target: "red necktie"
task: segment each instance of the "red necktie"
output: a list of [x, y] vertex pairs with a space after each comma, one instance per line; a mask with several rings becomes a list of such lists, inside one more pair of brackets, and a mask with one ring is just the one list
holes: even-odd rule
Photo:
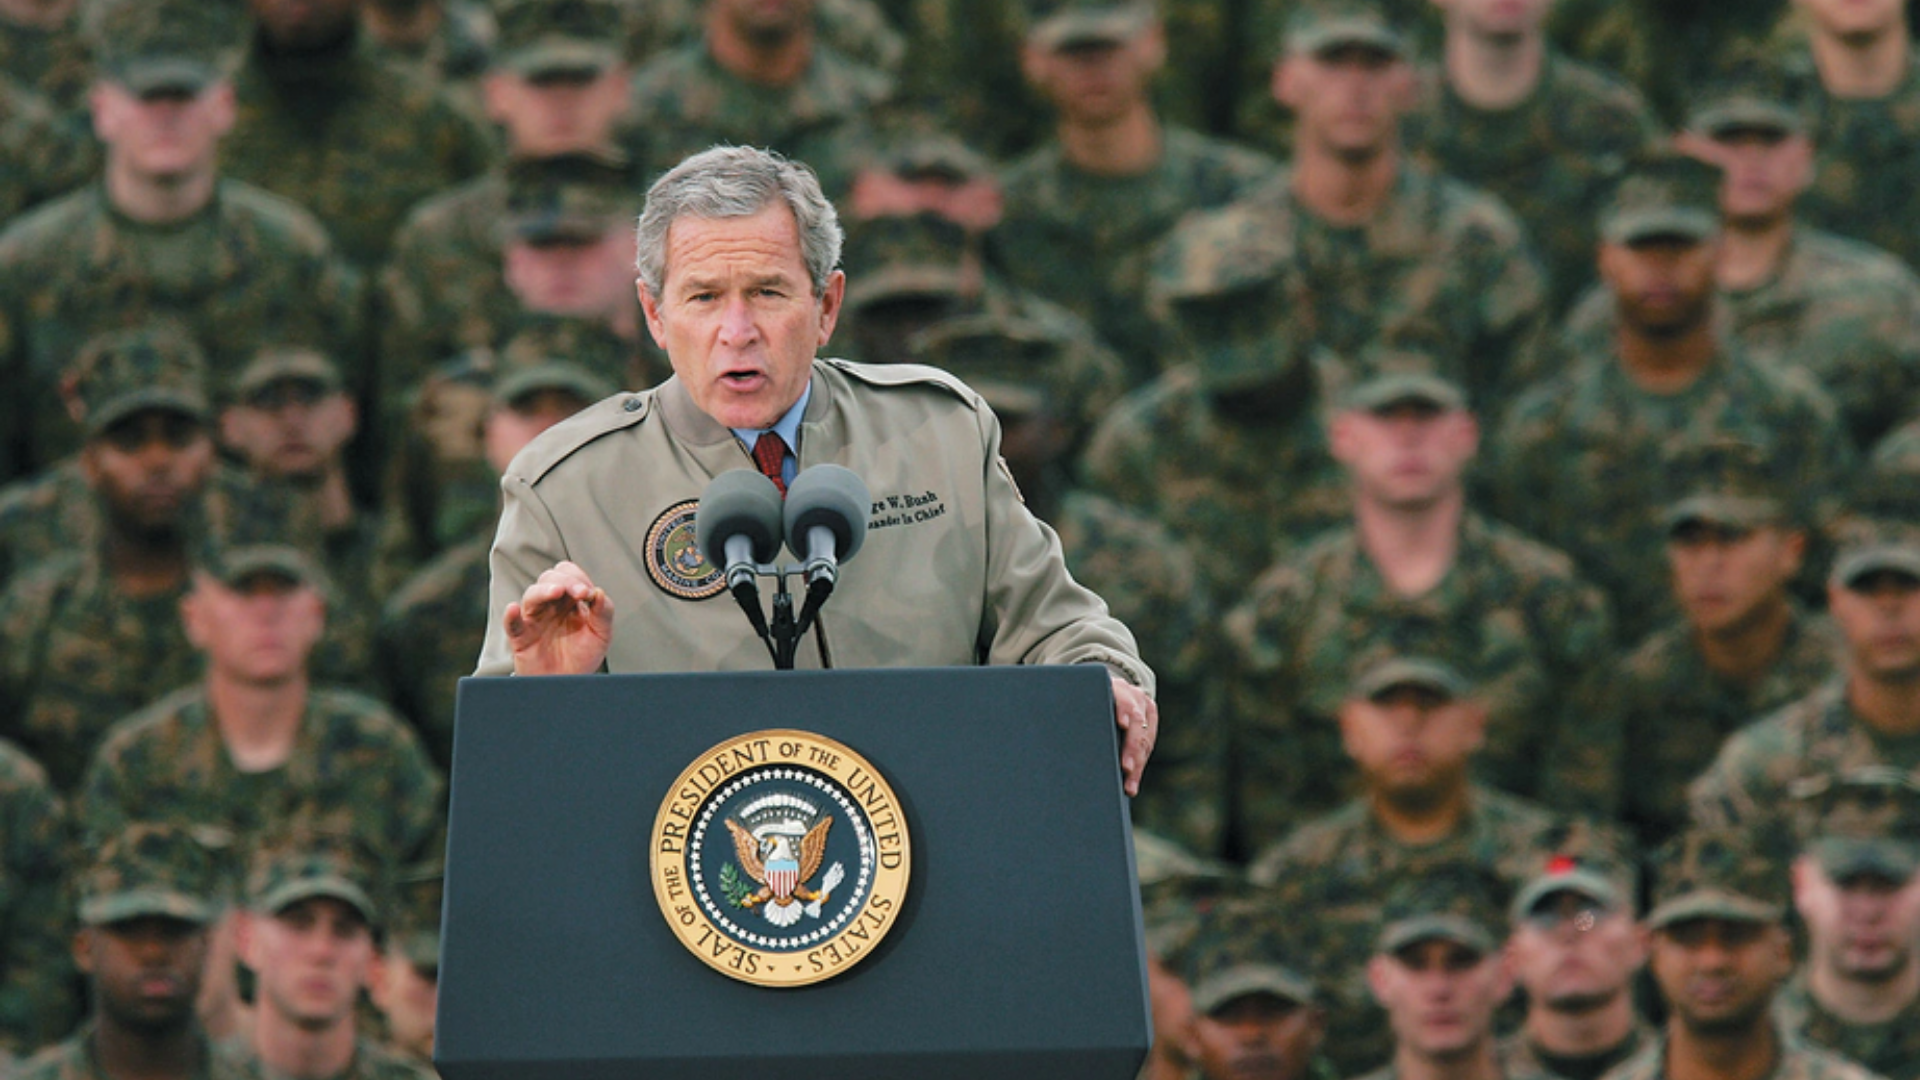
[[783, 497], [787, 490], [782, 468], [787, 450], [786, 445], [779, 435], [771, 430], [760, 434], [754, 446], [752, 455], [760, 471], [772, 481]]

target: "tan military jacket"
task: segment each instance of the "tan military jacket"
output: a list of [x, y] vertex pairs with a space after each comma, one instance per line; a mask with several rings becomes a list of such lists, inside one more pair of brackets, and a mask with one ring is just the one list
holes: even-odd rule
[[[823, 615], [835, 667], [1097, 662], [1151, 692], [1154, 681], [1130, 634], [1099, 598], [1070, 579], [1054, 532], [1027, 511], [999, 456], [999, 422], [978, 396], [956, 379], [934, 368], [816, 360], [798, 442], [800, 469], [832, 461], [863, 478], [874, 502], [864, 546], [845, 567]], [[550, 429], [518, 456], [503, 478], [504, 508], [491, 555], [490, 615], [478, 675], [508, 675], [513, 663], [501, 622], [504, 611], [543, 572], [564, 558], [575, 562], [614, 599], [615, 627], [606, 667], [613, 672], [767, 670], [772, 662], [720, 579], [693, 546], [692, 509], [714, 475], [754, 464], [733, 434], [698, 408], [677, 378], [651, 390], [615, 396]], [[798, 667], [822, 666], [811, 639], [799, 649]], [[774, 583], [762, 578], [762, 605], [769, 603]]]

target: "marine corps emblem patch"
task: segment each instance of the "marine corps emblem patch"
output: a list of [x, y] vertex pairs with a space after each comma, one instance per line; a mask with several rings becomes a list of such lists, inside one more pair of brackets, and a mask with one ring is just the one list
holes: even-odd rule
[[867, 958], [899, 919], [909, 877], [910, 845], [903, 813], [890, 787], [870, 763], [842, 744], [822, 736], [791, 730], [770, 730], [741, 735], [701, 755], [674, 783], [655, 818], [649, 848], [652, 883], [663, 915], [683, 945], [714, 970], [738, 980], [770, 987], [800, 986], [832, 978]]
[[656, 586], [673, 596], [688, 600], [704, 600], [719, 594], [726, 589], [722, 569], [711, 565], [700, 550], [696, 539], [695, 522], [698, 500], [686, 500], [669, 507], [658, 516], [646, 533], [646, 571]]

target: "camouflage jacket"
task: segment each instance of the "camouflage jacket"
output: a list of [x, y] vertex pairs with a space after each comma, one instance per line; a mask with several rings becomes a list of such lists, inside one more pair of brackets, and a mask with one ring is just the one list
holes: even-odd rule
[[[64, 1041], [45, 1048], [31, 1058], [18, 1064], [9, 1075], [12, 1080], [113, 1080], [96, 1059], [93, 1047], [96, 1022], [90, 1021]], [[239, 1072], [229, 1056], [201, 1035], [201, 1060], [189, 1075], [189, 1080], [239, 1080]]]
[[67, 822], [43, 768], [10, 742], [0, 739], [0, 943], [0, 1049], [20, 1055], [65, 1034], [77, 1018], [80, 1004], [73, 993], [75, 975], [70, 945], [70, 908], [62, 884], [68, 844]]
[[[1855, 1062], [1823, 1049], [1809, 1045], [1792, 1035], [1777, 1028], [1781, 1042], [1779, 1059], [1765, 1080], [1879, 1080], [1877, 1075]], [[1605, 1080], [1665, 1080], [1668, 1074], [1666, 1063], [1668, 1038], [1661, 1032], [1636, 1054], [1607, 1074]]]
[[402, 46], [369, 41], [369, 50], [381, 59], [409, 67], [433, 82], [444, 84], [469, 83], [483, 75], [490, 65], [497, 29], [487, 4], [478, 0], [447, 0], [441, 4], [442, 18], [436, 31], [416, 44]]
[[434, 367], [464, 351], [487, 348], [496, 342], [500, 312], [519, 306], [505, 282], [499, 224], [507, 214], [507, 187], [503, 173], [494, 170], [415, 206], [394, 237], [391, 253], [379, 276], [376, 298], [380, 308], [379, 346], [386, 396], [390, 399], [413, 388]]
[[1880, 1023], [1854, 1024], [1841, 1020], [1811, 996], [1803, 969], [1784, 986], [1774, 1001], [1775, 1017], [1789, 1036], [1844, 1057], [1889, 1080], [1915, 1080], [1920, 1077], [1920, 998], [1908, 1003], [1897, 1015]]
[[212, 395], [218, 400], [230, 380], [264, 343], [312, 346], [340, 361], [354, 381], [368, 378], [359, 336], [362, 324], [360, 279], [337, 259], [324, 229], [309, 214], [278, 198], [234, 180], [222, 180], [209, 207], [185, 221], [165, 226], [142, 225], [115, 212], [98, 182], [40, 207], [13, 222], [0, 236], [0, 355], [15, 389], [0, 417], [0, 475], [18, 476], [50, 465], [78, 447], [81, 436], [57, 390], [63, 372], [90, 337], [166, 319], [180, 324], [207, 354]]
[[1619, 696], [1625, 760], [1634, 764], [1623, 772], [1622, 817], [1645, 849], [1655, 847], [1687, 824], [1686, 786], [1712, 763], [1726, 739], [1743, 726], [1810, 693], [1833, 675], [1843, 643], [1830, 620], [1795, 608], [1780, 654], [1770, 668], [1751, 684], [1736, 684], [1709, 669], [1689, 625], [1682, 622], [1667, 626], [1643, 641], [1610, 676]]
[[256, 842], [278, 832], [298, 827], [351, 835], [386, 866], [408, 866], [440, 856], [429, 848], [438, 837], [444, 782], [409, 729], [386, 708], [369, 698], [335, 688], [315, 688], [288, 761], [272, 770], [250, 773], [236, 769], [218, 730], [202, 685], [187, 686], [114, 725], [103, 739], [75, 803], [76, 830], [84, 843], [96, 843], [136, 821], [166, 822], [183, 826], [222, 858], [236, 885]]
[[[436, 1080], [436, 1075], [429, 1066], [414, 1061], [363, 1037], [356, 1041], [354, 1059], [346, 1069], [328, 1080]], [[222, 1051], [228, 1055], [235, 1080], [276, 1080], [285, 1075], [267, 1066], [249, 1047], [229, 1046]]]
[[1328, 533], [1294, 557], [1267, 570], [1225, 624], [1235, 660], [1227, 665], [1239, 807], [1250, 838], [1272, 838], [1354, 796], [1355, 772], [1339, 737], [1337, 713], [1357, 657], [1389, 641], [1401, 652], [1447, 659], [1473, 684], [1489, 711], [1485, 748], [1475, 760], [1475, 777], [1490, 786], [1564, 809], [1611, 817], [1621, 773], [1619, 735], [1598, 684], [1611, 646], [1611, 619], [1599, 591], [1578, 576], [1569, 558], [1473, 512], [1460, 522], [1457, 554], [1445, 576], [1424, 594], [1410, 598], [1393, 592], [1350, 524]]
[[1874, 99], [1845, 99], [1826, 94], [1813, 70], [1810, 55], [1794, 58], [1811, 101], [1811, 126], [1817, 149], [1813, 184], [1800, 203], [1807, 219], [1822, 227], [1872, 244], [1902, 258], [1910, 267], [1920, 266], [1920, 214], [1904, 178], [1920, 170], [1920, 60], [1914, 60], [1902, 83], [1887, 97]]
[[1541, 71], [1540, 83], [1524, 102], [1493, 113], [1462, 102], [1437, 67], [1422, 71], [1422, 104], [1403, 123], [1409, 151], [1436, 171], [1485, 188], [1515, 213], [1535, 243], [1549, 273], [1553, 311], [1564, 310], [1593, 279], [1597, 213], [1601, 203], [1632, 157], [1661, 135], [1656, 120], [1639, 93], [1615, 77], [1550, 51]]
[[1483, 412], [1535, 376], [1546, 313], [1546, 280], [1517, 220], [1494, 197], [1406, 164], [1386, 205], [1365, 226], [1333, 227], [1302, 207], [1293, 194], [1291, 173], [1284, 170], [1252, 195], [1224, 208], [1190, 215], [1174, 228], [1155, 253], [1148, 287], [1155, 313], [1171, 321], [1182, 358], [1224, 346], [1251, 348], [1282, 335], [1332, 351], [1358, 375], [1368, 373], [1377, 353], [1422, 353], [1443, 374], [1463, 385]]
[[906, 53], [899, 71], [898, 103], [925, 117], [982, 151], [1001, 159], [1028, 151], [1046, 138], [1052, 121], [1044, 101], [1032, 88], [1021, 71], [1020, 56], [1025, 36], [1026, 12], [1020, 0], [893, 0], [897, 24], [907, 32]]
[[411, 722], [434, 761], [443, 769], [450, 767], [458, 679], [472, 674], [486, 634], [491, 528], [444, 552], [395, 590], [381, 614], [374, 653], [387, 699]]
[[[1753, 288], [1721, 291], [1725, 330], [1753, 357], [1806, 371], [1833, 398], [1845, 430], [1862, 451], [1920, 406], [1920, 277], [1889, 253], [1811, 227], [1797, 228], [1777, 273]], [[1595, 289], [1571, 313], [1564, 333], [1569, 348], [1577, 352], [1607, 348], [1615, 325], [1611, 295]]]
[[1655, 1029], [1643, 1022], [1636, 1022], [1625, 1040], [1615, 1047], [1600, 1054], [1571, 1059], [1576, 1065], [1560, 1063], [1558, 1068], [1549, 1062], [1552, 1057], [1528, 1039], [1523, 1030], [1500, 1040], [1497, 1052], [1503, 1076], [1509, 1080], [1597, 1080], [1615, 1065], [1630, 1057], [1655, 1037]]
[[1165, 128], [1160, 160], [1145, 173], [1118, 178], [1087, 173], [1066, 161], [1060, 143], [1052, 141], [1008, 167], [1002, 174], [1006, 215], [988, 238], [997, 267], [1014, 283], [1063, 304], [1093, 325], [1099, 336], [1120, 348], [1128, 361], [1130, 384], [1138, 386], [1158, 375], [1167, 359], [1147, 307], [1147, 270], [1152, 249], [1184, 213], [1233, 203], [1276, 173], [1279, 163], [1262, 155], [1179, 128]]
[[77, 132], [86, 133], [87, 91], [95, 79], [93, 55], [81, 26], [83, 5], [74, 5], [74, 12], [59, 26], [49, 29], [24, 24], [0, 17], [0, 71], [47, 99], [60, 114], [75, 118]]
[[84, 184], [99, 168], [99, 151], [94, 143], [61, 119], [42, 98], [6, 77], [0, 75], [0, 223], [11, 220], [27, 208]]
[[1363, 799], [1302, 825], [1255, 858], [1248, 871], [1251, 881], [1271, 888], [1276, 906], [1309, 920], [1305, 939], [1311, 943], [1313, 975], [1329, 1006], [1326, 1051], [1345, 1076], [1381, 1066], [1391, 1056], [1392, 1042], [1385, 1013], [1370, 994], [1365, 969], [1381, 930], [1383, 900], [1400, 884], [1449, 867], [1473, 867], [1497, 880], [1504, 895], [1492, 898], [1503, 908], [1550, 854], [1596, 852], [1613, 859], [1623, 858], [1624, 844], [1610, 831], [1577, 817], [1557, 814], [1527, 801], [1478, 786], [1472, 789], [1469, 816], [1453, 835], [1429, 844], [1409, 847], [1386, 834]]
[[1525, 392], [1506, 415], [1493, 444], [1489, 472], [1497, 511], [1522, 530], [1570, 553], [1584, 572], [1607, 592], [1623, 642], [1637, 640], [1673, 614], [1660, 510], [1677, 499], [1670, 462], [1675, 454], [1710, 440], [1734, 438], [1762, 448], [1781, 488], [1809, 504], [1795, 509], [1816, 526], [1836, 517], [1845, 479], [1853, 475], [1854, 451], [1839, 429], [1831, 401], [1802, 374], [1753, 361], [1729, 344], [1690, 387], [1668, 395], [1639, 389], [1610, 350], [1579, 357], [1568, 370]]
[[494, 156], [494, 139], [479, 121], [450, 102], [435, 86], [402, 68], [382, 63], [356, 41], [324, 53], [294, 58], [266, 58], [257, 37], [235, 79], [239, 118], [220, 149], [226, 172], [294, 201], [326, 223], [347, 259], [368, 272], [385, 260], [392, 237], [410, 208], [428, 197], [484, 172]]

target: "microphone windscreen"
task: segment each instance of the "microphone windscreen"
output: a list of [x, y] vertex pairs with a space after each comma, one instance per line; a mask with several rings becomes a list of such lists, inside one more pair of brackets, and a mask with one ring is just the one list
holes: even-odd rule
[[837, 562], [849, 561], [858, 551], [864, 540], [871, 507], [870, 491], [859, 476], [847, 468], [831, 464], [820, 464], [800, 471], [790, 486], [785, 503], [785, 522], [789, 548], [799, 555], [807, 552], [807, 534], [814, 526], [825, 526], [834, 533]]
[[751, 540], [753, 561], [761, 564], [770, 563], [778, 554], [781, 546], [782, 498], [772, 481], [757, 471], [749, 469], [736, 469], [721, 474], [713, 479], [702, 493], [695, 515], [696, 543], [711, 566], [726, 567], [725, 541], [734, 536], [744, 535]]

